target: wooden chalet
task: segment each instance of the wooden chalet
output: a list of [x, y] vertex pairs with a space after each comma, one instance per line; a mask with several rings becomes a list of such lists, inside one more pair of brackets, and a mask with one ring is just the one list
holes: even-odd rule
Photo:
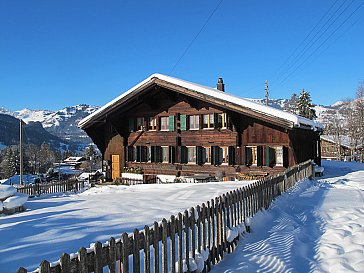
[[84, 119], [78, 124], [92, 139], [102, 153], [107, 171], [107, 178], [112, 179], [119, 177], [125, 168], [141, 168], [145, 174], [191, 175], [200, 174], [233, 178], [239, 173], [256, 173], [267, 174], [279, 172], [290, 166], [312, 159], [320, 166], [320, 135], [322, 131], [322, 125], [313, 121], [274, 108], [236, 97], [224, 92], [224, 83], [220, 77], [216, 89], [159, 74], [154, 74]]
[[352, 140], [347, 136], [339, 136], [341, 137], [330, 135], [321, 135], [321, 151], [322, 159], [331, 160], [357, 161], [360, 161], [362, 154], [362, 149], [361, 145]]

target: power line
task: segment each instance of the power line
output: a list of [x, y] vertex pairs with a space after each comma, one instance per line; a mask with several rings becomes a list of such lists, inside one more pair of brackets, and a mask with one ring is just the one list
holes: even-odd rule
[[280, 84], [281, 84], [287, 80], [293, 73], [297, 71], [297, 69], [304, 65], [306, 61], [314, 55], [329, 39], [345, 24], [363, 5], [364, 4], [364, 0], [346, 19], [345, 19], [325, 40], [308, 56], [308, 57], [289, 74], [286, 78], [282, 80]]
[[296, 65], [305, 55], [323, 36], [333, 25], [344, 13], [353, 3], [356, 0], [352, 0], [351, 3], [344, 8], [338, 16], [325, 28], [323, 32], [321, 32], [323, 29], [332, 19], [343, 6], [346, 2], [346, 1], [341, 4], [330, 17], [320, 29], [316, 33], [305, 46], [300, 52], [298, 56], [293, 60], [291, 62], [287, 69], [282, 73], [280, 75], [276, 80], [277, 82], [279, 78], [280, 78]]
[[[326, 12], [320, 19], [316, 24], [306, 36], [293, 51], [290, 55], [282, 64], [272, 76], [273, 80], [274, 79], [276, 75], [288, 62], [294, 55], [297, 51], [304, 43], [310, 36], [323, 20], [331, 10], [336, 4], [339, 1], [337, 0], [330, 6], [330, 7]], [[279, 78], [280, 77], [280, 73], [279, 76], [276, 78]]]
[[[356, 20], [349, 25], [342, 33], [333, 40], [331, 44], [330, 44], [318, 54], [316, 58], [318, 58], [327, 50], [337, 41], [347, 32], [355, 25], [364, 17], [364, 13], [363, 15], [358, 17], [357, 20]], [[308, 65], [312, 64], [315, 60], [312, 60]], [[302, 69], [297, 72], [300, 72], [304, 70], [304, 68], [303, 67]]]
[[176, 62], [169, 73], [167, 74], [170, 75], [171, 75], [177, 66], [181, 61], [191, 47], [192, 45], [198, 37], [202, 32], [212, 17], [220, 6], [222, 4], [223, 0], [220, 0], [205, 22], [198, 32], [190, 42]]

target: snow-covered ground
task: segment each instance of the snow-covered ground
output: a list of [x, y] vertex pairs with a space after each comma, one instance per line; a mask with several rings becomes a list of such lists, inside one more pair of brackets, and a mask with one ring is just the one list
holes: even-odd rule
[[[216, 273], [225, 272], [364, 272], [364, 164], [344, 162], [332, 162], [324, 161], [325, 176], [317, 181], [304, 181], [291, 191], [279, 197], [268, 211], [258, 213], [252, 220], [252, 233], [245, 236], [233, 254], [227, 255], [223, 261], [212, 270]], [[110, 236], [119, 236], [124, 231], [129, 232], [136, 227], [142, 228], [145, 224], [151, 225], [153, 221], [157, 221], [233, 189], [242, 186], [246, 182], [231, 182], [225, 183], [191, 184], [175, 184], [124, 186], [107, 186], [100, 188], [94, 188], [79, 194], [59, 195], [30, 199], [27, 203], [28, 210], [12, 215], [0, 217], [0, 273], [15, 272], [20, 265], [32, 270], [43, 260], [56, 261], [63, 252], [76, 252], [80, 246], [88, 247], [91, 242], [108, 240]]]
[[364, 272], [364, 164], [330, 161], [324, 161], [325, 176], [321, 179], [314, 181], [305, 181], [289, 192], [276, 200], [269, 210], [257, 214], [252, 220], [252, 232], [241, 240], [235, 252], [226, 256], [224, 260], [213, 269], [212, 273], [256, 272]]
[[21, 213], [0, 217], [0, 273], [6, 273], [15, 272], [21, 266], [31, 270], [35, 269], [44, 258], [50, 261], [57, 261], [63, 252], [77, 252], [81, 246], [87, 247], [92, 243], [98, 241], [104, 242], [112, 236], [118, 237], [124, 232], [132, 232], [135, 227], [144, 229], [144, 225], [152, 225], [154, 221], [158, 221], [197, 205], [219, 195], [242, 186], [251, 182], [225, 182], [227, 183], [183, 184], [169, 184], [122, 186], [106, 186], [91, 189], [79, 194], [57, 195], [29, 199], [26, 204], [27, 210]]

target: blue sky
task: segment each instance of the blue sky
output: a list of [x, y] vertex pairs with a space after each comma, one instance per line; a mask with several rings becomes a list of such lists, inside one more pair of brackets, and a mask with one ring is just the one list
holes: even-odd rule
[[[0, 106], [13, 110], [25, 108], [54, 110], [82, 103], [94, 105], [103, 105], [153, 73], [161, 73], [209, 86], [215, 86], [218, 77], [223, 76], [227, 91], [241, 97], [263, 98], [265, 79], [270, 83], [270, 98], [288, 98], [294, 92], [298, 93], [303, 88], [311, 93], [314, 103], [328, 105], [344, 98], [353, 97], [360, 82], [364, 80], [364, 5], [354, 12], [364, 1], [360, 0], [305, 1], [261, 0], [239, 1], [223, 0], [201, 33], [192, 44], [175, 69], [171, 71], [179, 58], [200, 30], [221, 0], [145, 1], [124, 1], [64, 0], [60, 1], [38, 0], [1, 0], [0, 8]], [[317, 24], [309, 39], [304, 39]]]

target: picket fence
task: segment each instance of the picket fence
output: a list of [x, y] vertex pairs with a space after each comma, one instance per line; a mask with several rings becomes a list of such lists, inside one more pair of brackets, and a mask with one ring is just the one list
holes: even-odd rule
[[[160, 222], [154, 222], [153, 227], [145, 226], [143, 230], [135, 229], [132, 234], [123, 233], [119, 239], [112, 238], [106, 243], [97, 242], [90, 248], [81, 247], [78, 252], [70, 255], [66, 253], [62, 254], [59, 261], [51, 263], [45, 260], [38, 266], [37, 273], [48, 273], [52, 272], [67, 273], [79, 272], [84, 273], [93, 272], [97, 273], [108, 272], [136, 273], [199, 272], [209, 272], [214, 264], [218, 263], [223, 259], [225, 254], [233, 251], [239, 239], [239, 234], [245, 230], [249, 232], [248, 219], [261, 209], [267, 209], [271, 203], [273, 199], [293, 186], [299, 181], [314, 176], [311, 160], [296, 166], [288, 169], [282, 174], [271, 177], [267, 177], [247, 186], [229, 192], [204, 203], [200, 206], [194, 207], [168, 219], [164, 219]], [[29, 272], [24, 268], [19, 268], [17, 273], [24, 273]]]
[[83, 181], [72, 180], [68, 181], [60, 181], [45, 183], [30, 184], [18, 187], [16, 191], [27, 194], [31, 196], [39, 195], [43, 194], [58, 193], [73, 191], [75, 192], [79, 191], [84, 188], [85, 184], [85, 182]]

